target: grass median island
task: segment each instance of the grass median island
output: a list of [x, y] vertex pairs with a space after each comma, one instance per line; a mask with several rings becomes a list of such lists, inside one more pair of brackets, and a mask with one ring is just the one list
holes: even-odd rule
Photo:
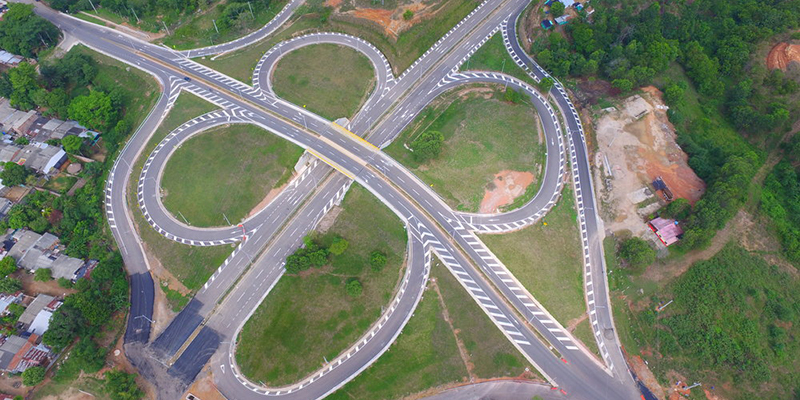
[[213, 128], [188, 139], [172, 155], [166, 164], [162, 178], [163, 204], [177, 219], [199, 227], [224, 226], [240, 222], [265, 198], [269, 191], [286, 183], [292, 175], [293, 168], [303, 151], [300, 147], [270, 132], [252, 124], [232, 124]]
[[145, 161], [152, 151], [163, 138], [173, 130], [188, 120], [218, 108], [212, 104], [192, 94], [182, 92], [171, 109], [149, 141], [134, 165], [128, 188], [128, 203], [134, 216], [134, 221], [137, 226], [147, 253], [158, 260], [164, 268], [181, 281], [186, 288], [192, 291], [199, 289], [213, 272], [229, 256], [233, 249], [229, 246], [198, 247], [186, 245], [167, 239], [153, 229], [144, 218], [136, 200], [136, 188], [138, 184], [139, 174]]
[[[495, 175], [504, 170], [533, 173], [531, 186], [538, 187], [545, 156], [544, 145], [540, 142], [538, 117], [534, 108], [527, 101], [516, 104], [504, 101], [503, 86], [488, 86], [480, 85], [446, 93], [439, 102], [426, 108], [416, 120], [385, 150], [388, 154], [409, 168], [436, 191], [452, 207], [466, 211], [478, 211], [484, 196], [484, 189], [492, 187]], [[416, 159], [413, 152], [408, 149], [420, 135], [432, 131], [442, 132], [444, 138], [441, 153], [429, 161], [421, 162]]]
[[[434, 260], [429, 283], [424, 296], [405, 328], [390, 349], [386, 352], [371, 366], [328, 398], [335, 400], [362, 399], [396, 399], [434, 387], [454, 383], [460, 383], [472, 376], [476, 378], [517, 377], [524, 374], [528, 363], [508, 341], [447, 269], [438, 260]], [[458, 339], [463, 345], [472, 368], [469, 372], [460, 354], [453, 328], [458, 330]], [[443, 316], [446, 308], [450, 323]]]
[[461, 67], [461, 71], [494, 71], [501, 72], [519, 79], [535, 87], [535, 81], [520, 67], [512, 59], [504, 45], [502, 34], [498, 32], [495, 34], [474, 53]]
[[[350, 189], [341, 206], [341, 211], [325, 233], [311, 234], [315, 243], [331, 252], [327, 257], [323, 253], [321, 262], [324, 266], [284, 275], [266, 299], [246, 323], [239, 337], [236, 352], [237, 361], [243, 373], [255, 382], [262, 381], [270, 385], [283, 385], [298, 381], [322, 366], [325, 358], [331, 360], [354, 343], [380, 316], [382, 308], [389, 303], [402, 275], [406, 242], [406, 233], [400, 220], [365, 188], [355, 185]], [[370, 261], [375, 251], [385, 256], [385, 265], [379, 268], [371, 265]], [[348, 243], [342, 254], [335, 254], [337, 238], [342, 238]], [[352, 282], [358, 282], [359, 292], [350, 292]], [[322, 225], [329, 224], [330, 220], [323, 220]]]
[[375, 85], [375, 71], [368, 58], [355, 50], [348, 47], [330, 44], [320, 44], [303, 47], [288, 53], [282, 57], [275, 68], [273, 76], [273, 89], [278, 96], [290, 102], [301, 105], [327, 119], [334, 120], [342, 117], [351, 118], [365, 101]]
[[565, 328], [571, 320], [581, 317], [586, 311], [583, 289], [581, 249], [574, 198], [571, 190], [565, 189], [557, 205], [541, 220], [534, 225], [513, 233], [498, 235], [482, 235], [481, 238], [487, 246], [506, 266], [523, 285]]

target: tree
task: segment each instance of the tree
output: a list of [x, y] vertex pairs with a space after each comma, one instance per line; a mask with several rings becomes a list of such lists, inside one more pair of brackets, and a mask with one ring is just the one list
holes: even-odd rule
[[81, 152], [81, 148], [83, 143], [83, 139], [75, 135], [70, 135], [64, 137], [61, 141], [62, 146], [67, 153], [74, 154], [78, 154]]
[[691, 212], [691, 206], [687, 199], [681, 198], [677, 198], [665, 206], [659, 213], [661, 217], [668, 218], [678, 220], [683, 220], [687, 218]]
[[424, 132], [412, 142], [411, 147], [415, 159], [419, 162], [424, 162], [437, 157], [441, 152], [444, 141], [444, 135], [438, 131], [427, 131]]
[[71, 289], [73, 287], [73, 283], [70, 280], [63, 277], [61, 277], [57, 279], [57, 281], [60, 287], [67, 289]]
[[547, 76], [547, 77], [541, 79], [537, 86], [545, 95], [548, 94], [554, 85], [554, 81], [551, 77]]
[[8, 71], [8, 79], [12, 89], [9, 99], [11, 106], [25, 110], [32, 109], [35, 105], [31, 97], [32, 93], [39, 88], [37, 80], [38, 76], [34, 66], [26, 62], [21, 62], [17, 67], [13, 68]]
[[636, 237], [632, 237], [622, 242], [619, 248], [619, 253], [620, 257], [627, 261], [630, 270], [635, 273], [639, 273], [646, 267], [655, 261], [656, 254], [654, 249], [643, 239]]
[[14, 258], [9, 256], [5, 256], [0, 262], [0, 276], [5, 277], [17, 270], [16, 262]]
[[347, 248], [349, 244], [347, 240], [339, 236], [337, 236], [333, 241], [328, 250], [331, 254], [336, 255], [341, 255]]
[[363, 293], [363, 289], [362, 285], [359, 280], [353, 278], [347, 282], [346, 286], [346, 290], [347, 294], [351, 297], [358, 297]]
[[14, 140], [14, 144], [20, 145], [23, 146], [30, 144], [30, 140], [27, 138], [23, 136], [21, 136]]
[[414, 18], [414, 13], [412, 10], [408, 9], [403, 13], [403, 18], [405, 21], [409, 21]]
[[88, 373], [94, 373], [100, 370], [104, 366], [107, 350], [100, 348], [95, 342], [88, 338], [82, 338], [74, 347], [71, 353], [71, 357], [75, 357], [81, 369]]
[[370, 264], [373, 271], [380, 271], [387, 263], [387, 259], [386, 255], [381, 252], [377, 251], [373, 251], [370, 256]]
[[65, 304], [57, 309], [52, 316], [47, 330], [43, 335], [42, 342], [51, 347], [57, 352], [66, 347], [73, 341], [76, 336], [86, 325], [86, 321], [81, 315], [79, 310], [69, 304]]
[[0, 293], [14, 293], [22, 288], [21, 280], [17, 279], [5, 277], [6, 278], [0, 278]]
[[612, 81], [612, 86], [618, 89], [623, 93], [625, 93], [630, 92], [633, 88], [633, 84], [630, 80], [626, 79], [616, 79]]
[[555, 18], [561, 17], [564, 13], [566, 8], [564, 4], [557, 0], [551, 4], [550, 9], [550, 14]]
[[34, 280], [37, 281], [44, 282], [52, 280], [52, 273], [51, 269], [47, 268], [40, 268], [35, 271], [34, 276]]
[[142, 398], [144, 394], [137, 386], [135, 380], [135, 374], [129, 374], [120, 370], [113, 370], [105, 373], [105, 388], [107, 392], [112, 400], [137, 400]]
[[27, 368], [22, 374], [22, 379], [23, 385], [28, 386], [34, 386], [40, 383], [44, 380], [45, 375], [45, 371], [44, 367], [37, 366]]
[[28, 168], [18, 164], [12, 162], [8, 162], [4, 164], [2, 172], [0, 172], [0, 178], [5, 186], [16, 186], [21, 185], [25, 183], [26, 179], [31, 173]]
[[0, 47], [12, 53], [28, 57], [34, 57], [40, 51], [55, 44], [60, 37], [60, 31], [53, 24], [34, 14], [32, 5], [11, 3], [8, 11], [0, 22]]
[[89, 95], [80, 96], [75, 98], [71, 103], [69, 107], [69, 116], [83, 125], [95, 130], [104, 131], [117, 123], [117, 112], [112, 103], [111, 97], [106, 93], [99, 91], [91, 91]]

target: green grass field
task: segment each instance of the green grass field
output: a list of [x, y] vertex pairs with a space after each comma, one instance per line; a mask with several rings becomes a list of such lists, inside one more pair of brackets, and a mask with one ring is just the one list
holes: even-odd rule
[[375, 71], [368, 58], [355, 50], [342, 46], [327, 44], [321, 44], [303, 47], [286, 54], [278, 63], [273, 74], [273, 88], [278, 96], [296, 104], [301, 105], [327, 119], [334, 120], [341, 117], [352, 118], [374, 88], [375, 84]]
[[134, 220], [148, 253], [159, 260], [161, 264], [190, 290], [196, 290], [203, 285], [216, 268], [218, 268], [233, 250], [230, 246], [199, 247], [186, 245], [175, 242], [164, 237], [154, 230], [145, 220], [136, 202], [136, 187], [141, 170], [145, 160], [161, 140], [171, 131], [190, 119], [216, 109], [214, 105], [191, 94], [181, 93], [175, 104], [151, 138], [133, 168], [134, 172], [129, 183], [128, 192], [128, 200], [134, 215]]
[[462, 381], [468, 373], [459, 353], [452, 330], [444, 319], [442, 302], [447, 309], [453, 328], [459, 330], [458, 337], [465, 345], [470, 362], [474, 365], [473, 372], [478, 378], [515, 377], [523, 373], [528, 363], [507, 340], [446, 268], [438, 260], [434, 260], [430, 277], [436, 281], [439, 293], [430, 282], [424, 296], [402, 333], [388, 352], [384, 353], [375, 363], [352, 381], [329, 397], [335, 400], [358, 399], [397, 399], [433, 387]]
[[573, 195], [571, 190], [565, 189], [559, 203], [537, 224], [516, 232], [500, 235], [484, 235], [480, 237], [488, 247], [547, 310], [565, 327], [570, 320], [579, 317], [586, 312], [581, 271], [582, 267], [581, 250]]
[[[452, 207], [466, 211], [478, 211], [486, 186], [493, 182], [495, 174], [505, 170], [533, 172], [534, 178], [532, 185], [538, 188], [540, 171], [544, 161], [544, 146], [540, 141], [538, 130], [539, 124], [535, 110], [529, 103], [513, 104], [500, 100], [502, 87], [480, 86], [484, 90], [460, 96], [458, 92], [447, 92], [439, 104], [427, 107], [421, 114], [386, 150], [388, 154], [409, 168], [434, 189]], [[437, 159], [421, 164], [414, 159], [412, 153], [403, 144], [410, 145], [417, 136], [428, 130], [436, 130], [443, 133], [445, 140], [442, 152]]]
[[73, 176], [69, 176], [64, 174], [58, 174], [45, 183], [43, 187], [46, 189], [61, 193], [65, 193], [77, 182], [78, 178]]
[[462, 71], [474, 70], [502, 72], [528, 83], [535, 87], [535, 81], [520, 67], [516, 64], [508, 53], [503, 43], [502, 34], [498, 32], [472, 55], [461, 67]]
[[286, 183], [291, 176], [294, 167], [303, 150], [299, 147], [270, 132], [251, 124], [234, 124], [213, 128], [185, 141], [167, 162], [162, 179], [162, 189], [166, 195], [162, 199], [164, 206], [181, 221], [185, 220], [192, 225], [204, 227], [235, 224], [243, 220], [256, 205], [263, 200], [269, 191]]
[[[335, 233], [349, 241], [349, 248], [340, 256], [335, 256], [329, 266], [295, 275], [288, 274], [283, 277], [245, 325], [239, 337], [236, 357], [243, 373], [253, 380], [273, 385], [281, 385], [295, 382], [322, 366], [325, 356], [330, 361], [355, 342], [379, 317], [382, 307], [388, 304], [403, 272], [403, 265], [406, 242], [406, 233], [400, 220], [365, 189], [353, 185], [342, 204], [342, 210], [328, 232], [319, 239], [323, 243], [329, 243]], [[378, 272], [369, 267], [369, 255], [376, 250], [387, 254], [388, 264]], [[363, 284], [363, 294], [357, 298], [348, 297], [345, 290], [345, 281], [357, 278]]]

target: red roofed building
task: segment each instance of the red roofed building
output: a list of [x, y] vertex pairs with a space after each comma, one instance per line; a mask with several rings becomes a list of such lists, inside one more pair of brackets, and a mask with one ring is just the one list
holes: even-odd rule
[[678, 222], [672, 219], [666, 219], [658, 217], [650, 221], [648, 225], [664, 245], [668, 246], [678, 241], [682, 236], [684, 232], [678, 224]]

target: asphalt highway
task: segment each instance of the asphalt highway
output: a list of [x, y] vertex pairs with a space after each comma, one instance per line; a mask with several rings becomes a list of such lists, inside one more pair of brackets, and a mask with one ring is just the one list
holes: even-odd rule
[[[618, 379], [610, 379], [606, 371], [584, 352], [574, 349], [560, 327], [547, 326], [546, 320], [532, 311], [538, 308], [530, 295], [514, 289], [514, 280], [504, 281], [504, 267], [491, 264], [492, 257], [483, 257], [486, 251], [464, 223], [468, 217], [457, 217], [428, 187], [378, 149], [312, 113], [184, 59], [178, 53], [48, 11], [40, 6], [37, 11], [89, 46], [157, 76], [167, 92], [184, 71], [193, 77], [192, 89], [207, 92], [207, 98], [233, 111], [236, 117], [261, 126], [306, 149], [339, 172], [318, 189], [319, 195], [298, 200], [287, 194], [287, 203], [306, 204], [290, 219], [284, 214], [282, 226], [270, 221], [271, 233], [262, 226], [249, 228], [251, 235], [263, 234], [270, 246], [263, 252], [250, 269], [240, 268], [243, 277], [219, 306], [208, 301], [199, 307], [216, 310], [197, 333], [198, 344], [190, 343], [170, 371], [175, 375], [193, 378], [192, 369], [212, 355], [202, 343], [224, 343], [236, 321], [241, 328], [248, 316], [241, 313], [254, 311], [283, 272], [282, 261], [315, 222], [347, 184], [347, 177], [366, 187], [406, 222], [410, 236], [407, 274], [396, 297], [395, 309], [373, 327], [367, 336], [339, 359], [305, 380], [284, 390], [259, 388], [237, 377], [231, 351], [217, 352], [212, 367], [218, 370], [214, 377], [222, 392], [241, 399], [258, 398], [265, 395], [298, 398], [315, 398], [325, 395], [354, 377], [388, 348], [415, 308], [428, 274], [423, 254], [434, 251], [513, 344], [553, 382], [576, 398], [638, 398], [629, 375], [614, 370]], [[526, 3], [516, 0], [488, 0], [426, 53], [387, 90], [375, 91], [381, 96], [361, 112], [348, 128], [367, 134], [370, 141], [384, 145], [427, 104], [426, 96], [442, 82], [471, 50], [513, 14], [520, 12]], [[148, 118], [121, 154], [109, 178], [107, 212], [131, 275], [146, 274], [146, 262], [126, 210], [124, 194], [130, 169], [167, 106], [163, 95], [154, 117]], [[594, 206], [580, 122], [575, 113], [566, 116], [573, 166], [577, 166], [576, 185], [582, 210], [585, 204]], [[595, 288], [589, 299], [590, 307], [608, 297], [597, 284], [598, 274], [605, 284], [601, 245], [598, 249], [596, 213], [593, 217], [581, 213], [581, 225], [590, 239], [587, 258], [598, 263], [589, 265]], [[563, 143], [556, 119], [542, 118], [550, 154], [563, 154]], [[217, 300], [239, 278], [234, 269], [220, 271]], [[574, 110], [560, 85], [554, 90], [566, 100], [558, 105], [563, 110]], [[172, 227], [179, 234], [197, 234], [197, 230], [181, 224]], [[468, 76], [462, 82], [507, 78]], [[613, 336], [613, 322], [597, 319], [608, 324], [604, 337]], [[547, 170], [555, 177], [563, 173], [563, 161], [560, 167]], [[143, 338], [145, 328], [136, 327], [131, 333]], [[567, 363], [552, 353], [550, 345], [567, 358]], [[154, 224], [163, 227], [162, 220], [173, 219], [165, 214]], [[529, 323], [550, 343], [541, 342]], [[256, 242], [255, 238], [243, 241], [246, 246]], [[147, 303], [134, 306], [146, 311]], [[521, 221], [517, 216], [507, 216], [515, 222]], [[556, 178], [554, 193], [561, 186]], [[150, 181], [143, 170], [144, 184]]]

